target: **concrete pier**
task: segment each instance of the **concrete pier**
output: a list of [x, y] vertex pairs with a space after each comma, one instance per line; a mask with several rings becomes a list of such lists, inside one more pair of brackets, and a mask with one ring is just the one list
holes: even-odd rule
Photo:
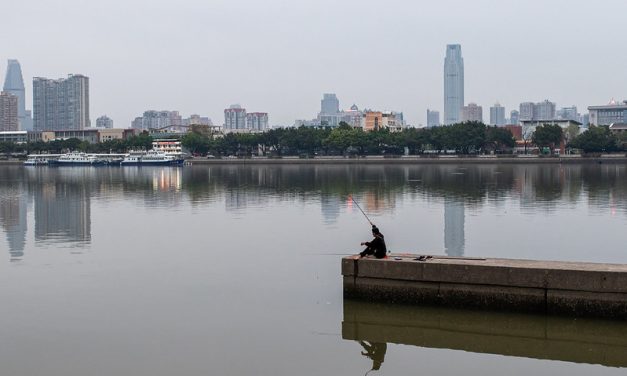
[[478, 353], [592, 364], [614, 367], [627, 367], [627, 323], [619, 321], [589, 319], [483, 311], [475, 311], [437, 307], [416, 307], [345, 300], [342, 327], [342, 338], [346, 340], [365, 341], [372, 343], [391, 343], [428, 348], [457, 350]]
[[606, 318], [627, 320], [627, 265], [590, 263], [477, 258], [454, 258], [442, 256], [433, 256], [425, 261], [416, 260], [417, 255], [392, 255], [385, 259], [361, 259], [357, 256], [349, 256], [342, 259], [344, 297], [386, 302], [450, 306], [455, 307], [490, 309]]

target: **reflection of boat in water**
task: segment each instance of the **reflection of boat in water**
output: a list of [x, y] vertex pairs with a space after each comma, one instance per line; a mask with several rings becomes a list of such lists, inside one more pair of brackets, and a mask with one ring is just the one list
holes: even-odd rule
[[184, 160], [173, 155], [168, 154], [164, 152], [152, 150], [147, 151], [132, 151], [121, 161], [121, 165], [137, 165], [141, 166], [146, 165], [175, 165], [182, 164]]
[[33, 155], [28, 155], [27, 159], [24, 163], [25, 166], [41, 166], [45, 165], [46, 166], [48, 165], [50, 160], [58, 159], [57, 158], [61, 155], [53, 154], [31, 154]]
[[430, 348], [459, 350], [479, 353], [593, 364], [615, 367], [627, 367], [627, 323], [620, 321], [610, 321], [552, 316], [532, 315], [498, 312], [474, 311], [435, 307], [394, 306], [355, 301], [345, 300], [342, 327], [342, 339], [374, 343], [392, 343]]

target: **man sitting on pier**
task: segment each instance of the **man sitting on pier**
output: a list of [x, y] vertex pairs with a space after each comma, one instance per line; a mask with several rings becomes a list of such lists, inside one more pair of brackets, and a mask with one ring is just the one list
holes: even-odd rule
[[367, 248], [360, 253], [360, 257], [364, 257], [368, 255], [373, 255], [379, 259], [386, 257], [387, 250], [383, 235], [375, 225], [372, 225], [372, 233], [374, 237], [373, 241], [367, 242], [362, 242], [361, 245], [365, 245]]

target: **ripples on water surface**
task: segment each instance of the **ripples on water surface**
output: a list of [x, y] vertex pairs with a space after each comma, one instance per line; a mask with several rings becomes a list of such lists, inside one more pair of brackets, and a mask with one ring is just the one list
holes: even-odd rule
[[627, 263], [625, 245], [627, 178], [624, 165], [366, 166], [307, 166], [232, 166], [168, 168], [42, 168], [0, 167], [0, 246], [6, 250], [0, 264], [0, 373], [14, 375], [169, 375], [173, 374], [260, 375], [362, 375], [374, 366], [373, 374], [402, 375], [410, 374], [625, 375], [627, 335], [625, 324], [578, 320], [420, 308], [386, 307], [343, 302], [338, 254], [358, 252], [358, 244], [370, 237], [368, 224], [349, 198], [351, 194], [383, 231], [392, 251], [458, 255]]

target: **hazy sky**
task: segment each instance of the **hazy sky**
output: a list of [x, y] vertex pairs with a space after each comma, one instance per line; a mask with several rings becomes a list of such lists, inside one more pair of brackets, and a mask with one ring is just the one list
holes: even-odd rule
[[56, 78], [79, 72], [91, 78], [91, 122], [104, 113], [112, 117], [116, 127], [130, 126], [130, 121], [147, 109], [179, 110], [184, 117], [194, 112], [211, 117], [215, 124], [223, 124], [223, 109], [236, 102], [251, 111], [268, 111], [271, 125], [291, 125], [295, 119], [315, 118], [323, 92], [336, 92], [343, 109], [355, 103], [360, 107], [403, 111], [411, 124], [426, 124], [426, 108], [443, 110], [442, 72], [446, 43], [461, 43], [465, 64], [465, 100], [483, 105], [485, 122], [489, 120], [489, 107], [498, 101], [509, 111], [523, 101], [553, 100], [560, 106], [577, 105], [581, 112], [589, 105], [607, 103], [613, 96], [618, 100], [627, 99], [627, 51], [626, 44], [627, 0], [578, 1], [548, 0], [399, 1], [343, 0], [300, 1], [296, 0], [124, 0], [94, 1], [66, 0], [4, 0], [0, 46], [2, 79], [9, 57], [21, 61], [27, 92], [27, 108], [32, 108], [32, 76]]

